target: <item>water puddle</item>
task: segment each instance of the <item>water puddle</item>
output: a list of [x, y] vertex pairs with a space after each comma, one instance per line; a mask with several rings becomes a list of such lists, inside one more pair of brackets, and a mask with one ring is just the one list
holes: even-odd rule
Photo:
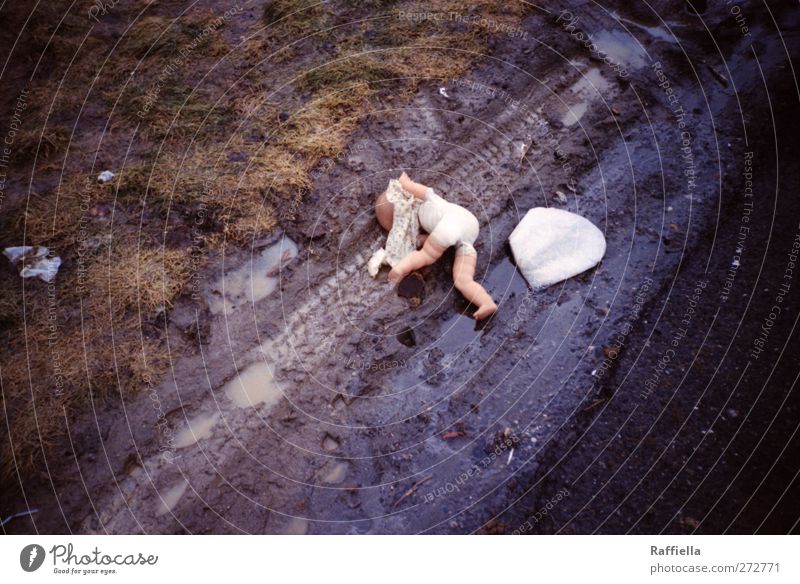
[[329, 434], [326, 433], [321, 445], [323, 449], [329, 452], [333, 452], [339, 448], [339, 441], [334, 438]]
[[570, 93], [584, 99], [573, 105], [569, 106], [561, 119], [561, 123], [565, 126], [569, 127], [577, 123], [584, 115], [587, 112], [590, 101], [600, 98], [611, 86], [610, 82], [605, 79], [598, 68], [591, 68], [577, 81], [570, 87]]
[[635, 23], [630, 24], [634, 24], [654, 38], [672, 44], [677, 44], [678, 41], [674, 34], [673, 34], [661, 27], [650, 27]]
[[348, 464], [345, 462], [340, 462], [329, 466], [328, 470], [323, 473], [321, 479], [323, 483], [330, 484], [339, 484], [346, 478], [348, 470]]
[[570, 91], [574, 94], [579, 94], [591, 97], [596, 94], [595, 98], [601, 96], [603, 92], [609, 89], [611, 85], [603, 76], [598, 68], [592, 68], [581, 76], [581, 78], [570, 87]]
[[240, 408], [254, 407], [264, 403], [269, 409], [279, 402], [283, 394], [275, 382], [267, 363], [263, 362], [257, 362], [244, 369], [237, 377], [225, 384], [223, 390], [235, 405]]
[[171, 511], [183, 496], [188, 486], [186, 479], [182, 479], [179, 483], [170, 488], [166, 493], [162, 494], [158, 503], [157, 516], [161, 516]]
[[220, 413], [218, 412], [211, 415], [200, 415], [191, 420], [186, 427], [175, 437], [174, 446], [177, 448], [184, 448], [195, 444], [200, 440], [209, 437], [214, 426], [219, 419]]
[[[483, 328], [470, 316], [473, 309], [469, 308], [466, 313], [458, 312], [444, 321], [441, 326], [441, 334], [431, 346], [441, 350], [446, 357], [440, 366], [446, 369], [455, 364], [462, 355], [483, 333]], [[524, 280], [507, 255], [488, 274], [481, 282], [497, 302], [502, 302], [511, 294], [525, 294], [528, 288]], [[419, 380], [409, 383], [414, 386]]]
[[447, 319], [442, 326], [442, 335], [435, 341], [434, 346], [440, 349], [447, 355], [458, 355], [481, 334], [482, 330], [476, 330], [476, 321], [471, 317], [471, 313], [474, 309], [470, 308], [468, 313], [462, 314], [457, 314]]
[[[412, 365], [392, 371], [383, 381], [389, 392], [393, 394], [405, 393], [411, 395], [422, 404], [435, 400], [439, 392], [437, 388], [447, 384], [449, 379], [481, 366], [480, 360], [474, 357], [480, 353], [479, 343], [485, 328], [470, 316], [474, 308], [468, 308], [467, 302], [462, 300], [456, 303], [455, 311], [442, 321], [432, 332], [433, 336], [420, 352], [419, 359], [414, 360]], [[507, 303], [511, 296], [520, 296], [527, 293], [528, 286], [507, 254], [485, 276], [481, 275], [481, 282], [498, 303]]]
[[612, 17], [619, 22], [636, 27], [645, 32], [653, 38], [672, 44], [677, 44], [677, 38], [671, 33], [660, 26], [648, 26], [638, 22], [633, 21], [629, 19], [621, 17], [615, 13], [612, 12]]
[[572, 106], [568, 107], [567, 112], [562, 116], [561, 121], [563, 125], [568, 127], [574, 125], [581, 119], [588, 109], [588, 105], [585, 101]]
[[[483, 328], [470, 316], [474, 308], [470, 308], [465, 311], [462, 309], [442, 322], [440, 335], [431, 346], [438, 349], [450, 358], [457, 359], [464, 350], [482, 334]], [[487, 275], [481, 282], [497, 302], [501, 302], [511, 294], [525, 294], [528, 288], [526, 283], [509, 257], [505, 256]]]
[[483, 283], [484, 287], [492, 294], [496, 301], [505, 297], [516, 294], [526, 294], [529, 288], [521, 274], [510, 258], [507, 255], [496, 267], [492, 269]]
[[284, 533], [287, 535], [305, 535], [308, 530], [308, 522], [305, 518], [293, 517], [289, 522]]
[[271, 294], [278, 287], [280, 269], [298, 256], [298, 246], [288, 237], [283, 236], [274, 244], [265, 248], [253, 256], [241, 266], [224, 274], [207, 295], [209, 307], [213, 314], [230, 314], [235, 310], [247, 304], [254, 304]]
[[600, 31], [593, 36], [593, 41], [601, 53], [608, 56], [609, 59], [615, 63], [624, 65], [631, 68], [638, 68], [643, 67], [646, 63], [646, 53], [636, 39], [630, 33], [623, 31]]

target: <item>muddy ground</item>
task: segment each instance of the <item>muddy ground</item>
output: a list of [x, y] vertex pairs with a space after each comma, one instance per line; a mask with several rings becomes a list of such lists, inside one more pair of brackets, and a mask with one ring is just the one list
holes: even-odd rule
[[[169, 335], [195, 334], [196, 342], [174, 361], [170, 372], [131, 400], [109, 402], [70, 423], [70, 448], [48, 464], [52, 478], [3, 491], [2, 516], [34, 507], [39, 511], [3, 526], [10, 533], [720, 533], [798, 531], [798, 417], [796, 337], [800, 284], [786, 265], [799, 234], [798, 164], [790, 143], [800, 130], [795, 72], [800, 14], [790, 3], [739, 2], [747, 33], [728, 5], [709, 8], [699, 16], [680, 3], [568, 2], [535, 10], [523, 23], [524, 34], [493, 34], [490, 56], [442, 92], [436, 83], [423, 84], [411, 103], [375, 113], [355, 131], [345, 155], [316, 174], [312, 200], [271, 237], [214, 259], [195, 298], [184, 296], [170, 315]], [[453, 251], [427, 270], [420, 305], [398, 296], [383, 277], [370, 279], [364, 263], [384, 238], [369, 208], [377, 192], [402, 169], [472, 210], [481, 222], [478, 273], [500, 307], [495, 317], [477, 326], [449, 277]], [[550, 205], [580, 213], [600, 227], [608, 241], [606, 256], [598, 268], [545, 290], [532, 293], [515, 267], [506, 239], [528, 208]], [[219, 310], [220, 277], [260, 259], [264, 249], [291, 240], [298, 250], [276, 273], [277, 285], [265, 298]], [[591, 32], [610, 59], [591, 53], [577, 35]], [[752, 197], [745, 183], [746, 161], [752, 161]], [[523, 158], [519, 144], [532, 145]]]

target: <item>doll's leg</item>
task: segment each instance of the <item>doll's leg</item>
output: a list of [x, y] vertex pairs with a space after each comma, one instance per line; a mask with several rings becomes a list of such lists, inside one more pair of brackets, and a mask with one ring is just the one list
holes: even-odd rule
[[453, 276], [455, 287], [462, 293], [465, 298], [479, 308], [472, 314], [476, 320], [480, 320], [489, 316], [495, 312], [497, 307], [491, 297], [481, 285], [474, 281], [474, 277], [477, 259], [476, 255], [464, 254], [456, 254], [455, 261], [453, 267]]
[[413, 271], [433, 263], [442, 255], [446, 248], [438, 244], [430, 237], [428, 237], [422, 249], [410, 253], [399, 262], [389, 273], [388, 278], [391, 283], [398, 284], [406, 276]]

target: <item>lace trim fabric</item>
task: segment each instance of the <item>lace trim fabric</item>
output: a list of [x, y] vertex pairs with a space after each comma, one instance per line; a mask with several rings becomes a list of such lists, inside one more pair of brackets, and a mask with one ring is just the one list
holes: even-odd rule
[[388, 201], [393, 204], [393, 222], [384, 247], [374, 252], [367, 265], [368, 270], [373, 279], [377, 276], [381, 266], [386, 265], [393, 267], [408, 254], [416, 250], [418, 236], [420, 227], [418, 213], [421, 202], [403, 189], [398, 180], [394, 179], [389, 182], [386, 193]]

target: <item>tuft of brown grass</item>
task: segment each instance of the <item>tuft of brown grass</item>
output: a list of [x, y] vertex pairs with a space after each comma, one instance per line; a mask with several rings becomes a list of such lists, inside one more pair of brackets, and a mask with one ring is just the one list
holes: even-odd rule
[[332, 59], [328, 60], [316, 67], [310, 68], [299, 78], [296, 84], [300, 90], [313, 92], [328, 91], [333, 87], [362, 82], [370, 85], [397, 77], [396, 70], [386, 61], [382, 57], [386, 56], [384, 51], [369, 52], [370, 50], [362, 47], [353, 49]]
[[0, 344], [6, 344], [10, 341], [7, 337], [8, 333], [21, 323], [23, 318], [23, 308], [22, 285], [20, 279], [15, 277], [11, 274], [7, 277], [0, 277], [0, 340]]
[[250, 198], [244, 200], [233, 208], [230, 215], [224, 223], [223, 230], [225, 241], [237, 245], [245, 245], [264, 234], [273, 231], [278, 224], [273, 208], [267, 204], [262, 204]]
[[292, 116], [278, 132], [278, 143], [291, 151], [307, 157], [307, 166], [312, 167], [324, 156], [333, 157], [344, 149], [347, 138], [357, 126], [362, 116], [369, 114], [369, 104], [368, 99], [373, 93], [368, 84], [364, 82], [359, 82], [334, 90], [323, 91]]
[[168, 367], [164, 343], [143, 334], [136, 319], [130, 318], [117, 322], [102, 314], [90, 314], [82, 320], [68, 326], [54, 327], [46, 307], [27, 307], [26, 312], [26, 325], [23, 331], [0, 349], [0, 369], [2, 376], [4, 422], [8, 424], [8, 439], [0, 442], [0, 472], [5, 481], [19, 473], [24, 477], [37, 475], [45, 479], [52, 479], [43, 463], [44, 457], [51, 458], [57, 447], [65, 448], [66, 420], [86, 411], [88, 404], [107, 399], [112, 394], [131, 395], [162, 375]]
[[220, 137], [220, 131], [233, 122], [232, 111], [227, 108], [225, 104], [216, 104], [207, 90], [176, 82], [166, 84], [157, 90], [130, 84], [118, 101], [117, 90], [110, 90], [104, 94], [109, 105], [117, 101], [115, 113], [119, 120], [132, 127], [139, 126], [139, 131], [156, 143], [166, 140], [179, 144], [185, 143], [189, 140], [207, 142]]
[[305, 192], [311, 188], [312, 184], [304, 163], [297, 155], [285, 149], [272, 145], [260, 147], [250, 157], [248, 166], [241, 178], [238, 190], [249, 191], [259, 191], [276, 196], [291, 196]]
[[266, 4], [262, 16], [263, 22], [271, 28], [268, 29], [274, 33], [286, 35], [292, 34], [294, 35], [305, 34], [322, 29], [328, 20], [324, 4], [318, 0], [274, 0]]
[[192, 11], [177, 19], [155, 15], [141, 17], [122, 41], [120, 49], [137, 59], [149, 57], [159, 57], [163, 59], [174, 59], [183, 50], [186, 54], [197, 51], [217, 58], [226, 50], [226, 46], [219, 33], [225, 25], [224, 20], [210, 10], [200, 9]]
[[[10, 441], [3, 441], [0, 454], [2, 476], [7, 479], [18, 471], [24, 476], [37, 473], [44, 475], [41, 459], [64, 439], [66, 418], [82, 412], [89, 401], [106, 399], [110, 394], [131, 395], [158, 379], [169, 366], [166, 346], [149, 325], [153, 318], [173, 304], [190, 277], [189, 254], [182, 250], [153, 247], [152, 243], [140, 249], [131, 241], [98, 249], [86, 257], [86, 274], [78, 274], [74, 261], [63, 266], [68, 273], [59, 275], [61, 283], [53, 297], [46, 295], [47, 284], [35, 280], [17, 281], [15, 285], [3, 284], [5, 302], [0, 302], [0, 318], [18, 325], [9, 331], [0, 349], [0, 369], [3, 385], [3, 404]], [[21, 314], [18, 288], [26, 287], [24, 321]]]
[[92, 309], [100, 309], [105, 305], [111, 314], [123, 314], [132, 310], [147, 316], [166, 310], [173, 305], [173, 301], [180, 293], [190, 276], [189, 255], [183, 250], [143, 246], [139, 247], [128, 243], [113, 246], [108, 253], [99, 254], [94, 260], [88, 271], [88, 285]]
[[31, 161], [35, 158], [39, 160], [45, 160], [62, 151], [69, 142], [70, 136], [70, 129], [60, 125], [48, 125], [44, 129], [28, 130], [19, 133], [14, 142], [13, 159], [15, 163]]
[[92, 178], [82, 175], [74, 175], [67, 178], [58, 186], [41, 193], [31, 192], [21, 205], [20, 213], [4, 215], [0, 220], [0, 240], [7, 245], [43, 245], [59, 251], [67, 251], [73, 248], [78, 242], [82, 229], [85, 236], [92, 227], [83, 220], [85, 212], [108, 192]]
[[157, 247], [152, 241], [145, 241], [140, 249], [133, 242], [121, 241], [114, 246], [101, 228], [88, 221], [87, 201], [101, 201], [112, 194], [112, 187], [76, 178], [61, 186], [57, 204], [45, 197], [31, 200], [22, 229], [33, 235], [27, 243], [42, 243], [60, 252], [63, 260], [54, 288], [36, 279], [24, 280], [15, 274], [0, 281], [0, 323], [3, 327], [3, 341], [0, 345], [0, 374], [2, 381], [2, 405], [10, 436], [0, 444], [0, 471], [5, 480], [19, 472], [24, 476], [46, 473], [41, 460], [64, 442], [66, 418], [82, 413], [88, 401], [134, 393], [161, 376], [169, 364], [164, 340], [153, 334], [152, 324], [160, 312], [172, 305], [190, 278], [189, 254], [184, 250]]

